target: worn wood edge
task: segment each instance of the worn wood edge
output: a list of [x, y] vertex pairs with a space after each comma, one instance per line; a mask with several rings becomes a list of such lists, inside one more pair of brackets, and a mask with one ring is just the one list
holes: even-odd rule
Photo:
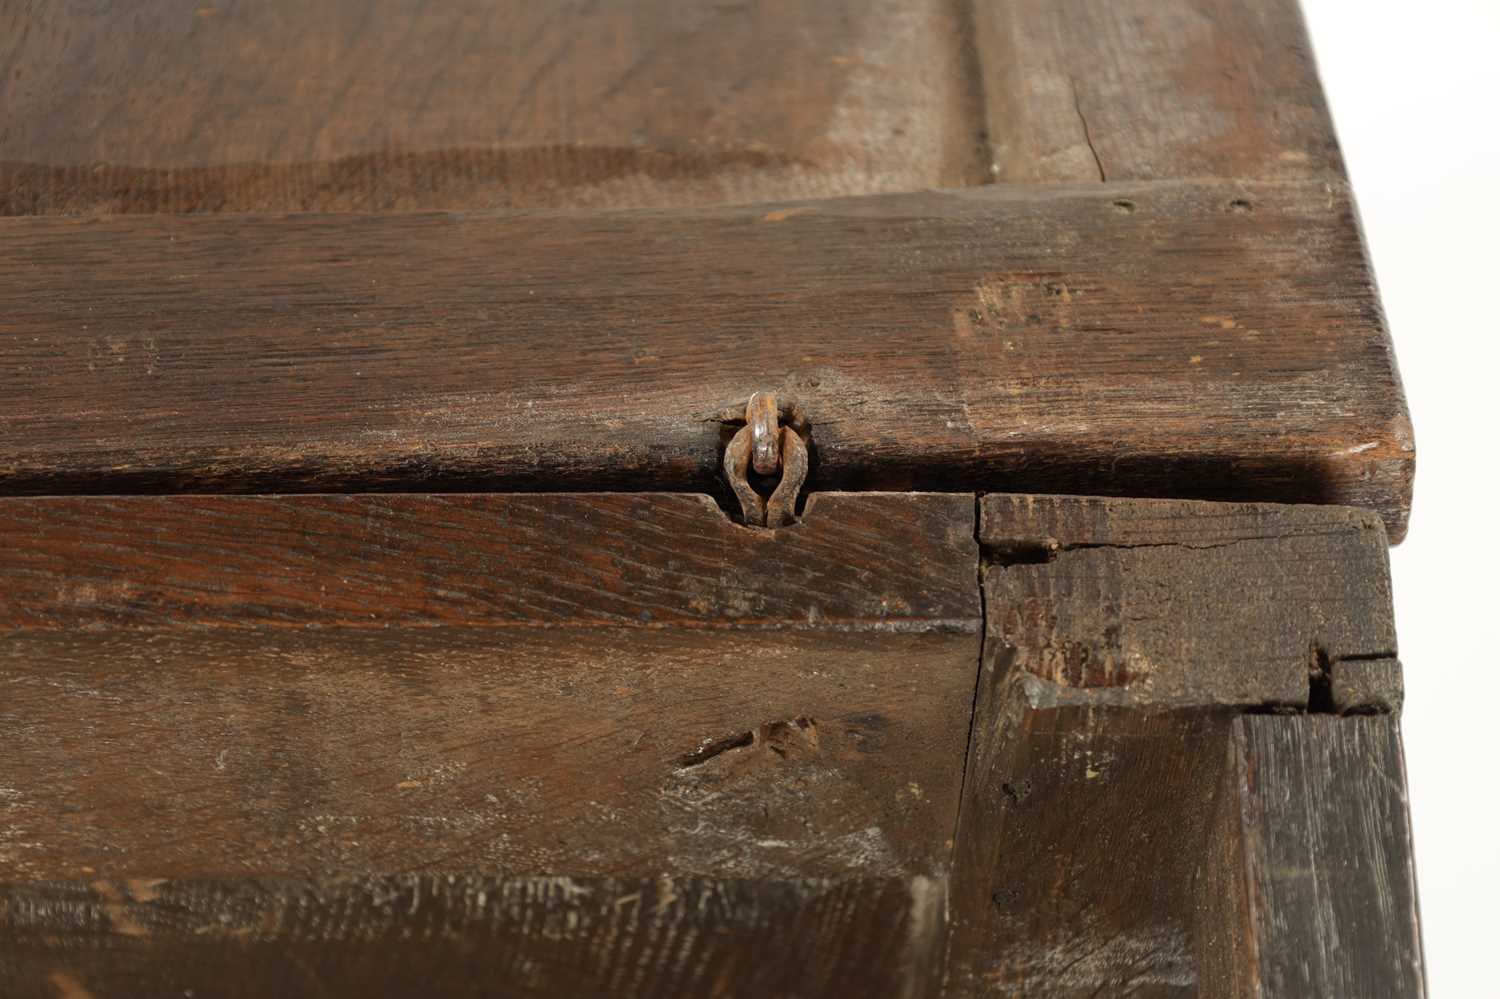
[[1329, 695], [1334, 709], [1340, 714], [1386, 714], [1400, 716], [1404, 705], [1404, 685], [1401, 662], [1396, 656], [1334, 659], [1329, 663]]
[[[889, 207], [916, 203], [921, 197], [934, 196], [984, 204], [1044, 205], [1056, 201], [1086, 199], [1111, 204], [1117, 198], [1187, 189], [1221, 192], [1226, 207], [1239, 198], [1253, 198], [1257, 192], [1317, 192], [1326, 202], [1353, 203], [1353, 184], [1345, 177], [1298, 178], [1210, 177], [1130, 178], [1100, 182], [1077, 179], [1041, 183], [1003, 182], [818, 197], [778, 198], [729, 203], [573, 208], [569, 207], [417, 209], [395, 211], [155, 213], [79, 215], [0, 215], [0, 231], [63, 230], [67, 227], [113, 227], [128, 229], [148, 220], [177, 219], [183, 223], [213, 226], [302, 219], [332, 222], [410, 218], [491, 219], [499, 222], [509, 219], [606, 220], [744, 219], [772, 223], [787, 222], [814, 211], [844, 217], [892, 217]], [[765, 213], [786, 209], [786, 214], [767, 219]]]
[[[1191, 872], [1199, 847], [1210, 841], [1211, 816], [1191, 812], [1173, 825], [1172, 834], [1135, 842], [1140, 820], [1192, 799], [1221, 769], [1222, 752], [1217, 752], [1238, 709], [1227, 705], [1142, 707], [1106, 704], [1029, 705], [1020, 680], [985, 666], [955, 839], [948, 963], [951, 996], [1041, 996], [1069, 999], [1082, 995], [1149, 994], [1193, 994]], [[1112, 850], [1158, 857], [1157, 873], [1143, 878], [1137, 862], [1130, 889], [1137, 902], [1157, 890], [1177, 898], [1167, 914], [1152, 908], [1137, 910], [1144, 932], [1135, 937], [1128, 921], [1095, 938], [1088, 935], [1113, 919], [1120, 905], [1110, 893], [1119, 874], [1109, 856]], [[1019, 931], [995, 932], [1001, 926], [1026, 923], [1027, 911], [1017, 905], [1019, 899], [1044, 899], [1054, 913], [1067, 912], [1078, 899], [1094, 899], [1063, 923], [1050, 923], [1046, 943], [1011, 938]], [[1016, 852], [1045, 859], [1054, 869], [1095, 867], [1087, 879], [1037, 879], [1028, 868], [1006, 860]], [[1167, 784], [1121, 788], [1114, 783], [1144, 765], [1163, 766], [1173, 777]], [[1068, 804], [1085, 810], [1086, 821], [1069, 820], [1063, 807], [1038, 815], [1037, 791], [1047, 795], [1039, 806]], [[1050, 773], [1029, 750], [1041, 729], [1040, 744], [1057, 750]], [[1155, 744], [1159, 752], [1142, 751], [1120, 774], [1115, 772], [1134, 745]], [[1059, 841], [1089, 844], [1075, 853], [1051, 845]], [[1188, 870], [1176, 881], [1167, 872], [1172, 864]], [[1192, 748], [1171, 737], [1173, 733], [1192, 742]], [[1057, 736], [1071, 727], [1073, 738]], [[1010, 845], [1018, 836], [1026, 847]]]
[[[332, 941], [397, 936], [443, 937], [468, 932], [472, 922], [493, 931], [497, 923], [517, 921], [531, 908], [551, 906], [602, 919], [623, 908], [648, 913], [674, 908], [683, 914], [721, 905], [720, 915], [742, 925], [765, 924], [769, 913], [732, 906], [735, 895], [801, 903], [853, 886], [900, 887], [922, 920], [940, 919], [946, 893], [942, 877], [759, 879], [674, 876], [624, 878], [593, 875], [530, 876], [501, 873], [442, 874], [384, 874], [319, 878], [259, 877], [148, 878], [0, 882], [0, 926], [12, 941], [31, 935], [46, 939], [174, 936]], [[361, 908], [369, 918], [361, 924], [307, 918], [308, 907], [334, 911], [343, 906]]]
[[[1394, 511], [1367, 503], [1347, 503], [1334, 505], [1356, 505], [1376, 509], [1382, 519], [1389, 544], [1394, 547], [1404, 541], [1408, 531], [1417, 471], [1416, 433], [1397, 359], [1396, 345], [1389, 325], [1380, 291], [1363, 219], [1357, 198], [1348, 180], [1342, 180], [1343, 196], [1347, 200], [1350, 218], [1358, 244], [1360, 255], [1373, 299], [1377, 322], [1382, 334], [1386, 354], [1390, 359], [1390, 383], [1388, 389], [1394, 396], [1397, 408], [1389, 423], [1390, 439], [1396, 443], [1396, 449], [1379, 447], [1370, 450], [1380, 451], [1379, 465], [1396, 468], [1397, 507]], [[1305, 36], [1306, 28], [1300, 0], [1294, 0], [1296, 14]], [[1359, 444], [1347, 448], [1336, 457], [1346, 459], [1367, 445]]]
[[[1211, 547], [1272, 537], [1288, 539], [1342, 533], [1373, 532], [1381, 548], [1387, 544], [1386, 524], [1377, 510], [1333, 504], [1220, 501], [1182, 498], [1067, 495], [1014, 492], [988, 492], [979, 497], [979, 540], [993, 560], [1004, 561], [1011, 552], [1056, 553], [1074, 548], [1173, 545], [1186, 549]], [[1191, 539], [1182, 538], [1184, 522], [1190, 524]]]
[[[1229, 760], [1217, 810], [1218, 840], [1200, 872], [1203, 923], [1199, 927], [1199, 959], [1216, 994], [1251, 999], [1271, 999], [1316, 994], [1422, 999], [1427, 990], [1405, 768], [1398, 721], [1395, 717], [1245, 716], [1234, 719], [1228, 745]], [[1327, 836], [1344, 833], [1355, 839], [1333, 853], [1321, 853]], [[1280, 761], [1267, 757], [1277, 742], [1291, 757]], [[1307, 825], [1291, 828], [1299, 815]]]

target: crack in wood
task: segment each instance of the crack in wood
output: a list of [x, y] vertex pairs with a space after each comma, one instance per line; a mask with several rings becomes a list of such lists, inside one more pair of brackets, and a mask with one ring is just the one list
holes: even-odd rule
[[[1148, 542], [1081, 542], [1061, 543], [1052, 538], [1036, 539], [1009, 539], [985, 542], [981, 540], [981, 552], [986, 565], [1002, 568], [1018, 565], [1051, 563], [1062, 553], [1103, 549], [1124, 550], [1151, 549], [1178, 549], [1192, 551], [1227, 549], [1246, 543], [1279, 541], [1285, 538], [1280, 535], [1255, 535], [1240, 537], [1224, 542], [1198, 543], [1182, 541]], [[1332, 536], [1335, 532], [1301, 535], [1305, 537]]]
[[817, 725], [814, 719], [802, 715], [789, 719], [766, 722], [753, 729], [706, 743], [698, 749], [678, 758], [677, 767], [682, 770], [701, 766], [727, 753], [762, 746], [783, 760], [791, 755], [793, 743], [802, 742], [814, 750], [818, 746]]

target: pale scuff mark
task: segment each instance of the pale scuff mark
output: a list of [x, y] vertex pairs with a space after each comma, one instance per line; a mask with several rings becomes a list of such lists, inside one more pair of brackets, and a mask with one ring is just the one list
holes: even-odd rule
[[[947, 879], [939, 880], [920, 875], [912, 877], [909, 884], [910, 902], [907, 932], [909, 956], [924, 955], [941, 939], [941, 928], [946, 919]], [[906, 976], [903, 992], [908, 996], [922, 995], [924, 991], [923, 973], [926, 961], [912, 959], [905, 962]]]
[[162, 878], [132, 878], [125, 881], [126, 888], [131, 897], [142, 903], [154, 901], [159, 897], [159, 887], [167, 881]]
[[93, 999], [93, 994], [70, 972], [59, 969], [48, 973], [48, 980], [55, 991], [58, 999]]
[[852, 43], [861, 56], [849, 62], [844, 94], [833, 110], [827, 134], [829, 142], [839, 149], [860, 150], [872, 135], [900, 137], [889, 146], [890, 155], [876, 168], [851, 166], [851, 177], [841, 178], [845, 193], [922, 188], [931, 184], [919, 151], [943, 149], [947, 142], [943, 114], [925, 113], [925, 109], [948, 98], [941, 74], [933, 73], [942, 41], [930, 30], [923, 10], [902, 0], [873, 0], [857, 23], [864, 29]]
[[97, 880], [91, 883], [91, 887], [103, 900], [102, 907], [111, 924], [112, 929], [117, 933], [125, 936], [142, 937], [149, 935], [149, 930], [135, 919], [128, 910], [125, 897], [116, 886], [106, 880]]
[[1145, 987], [1192, 988], [1197, 982], [1197, 973], [1189, 942], [1182, 930], [1172, 926], [1147, 927], [1115, 933], [1098, 924], [1097, 918], [1084, 918], [1067, 937], [1045, 944], [1032, 944], [1019, 940], [1008, 960], [1008, 967], [993, 977], [1022, 981], [1045, 981], [1062, 993], [1126, 995]]
[[765, 223], [779, 223], [795, 216], [815, 211], [812, 206], [798, 206], [788, 208], [773, 210], [762, 216], [761, 221]]

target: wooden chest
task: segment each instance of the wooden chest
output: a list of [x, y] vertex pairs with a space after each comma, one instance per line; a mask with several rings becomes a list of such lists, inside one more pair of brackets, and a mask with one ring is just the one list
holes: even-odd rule
[[1295, 0], [679, 0], [0, 3], [0, 915], [0, 996], [888, 996], [1420, 996], [1425, 992], [1398, 721], [1402, 698], [1386, 548], [1404, 534], [1415, 458], [1409, 421], [1352, 199]]

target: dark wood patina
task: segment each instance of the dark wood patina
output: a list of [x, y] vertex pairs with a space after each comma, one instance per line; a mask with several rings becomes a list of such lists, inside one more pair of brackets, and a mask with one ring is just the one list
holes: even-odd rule
[[420, 3], [415, 1], [0, 3], [0, 729], [0, 995], [905, 996], [1421, 996], [1425, 990], [1398, 726], [1402, 690], [1385, 545], [1405, 533], [1414, 461], [1411, 427], [1340, 155], [1294, 0]]

